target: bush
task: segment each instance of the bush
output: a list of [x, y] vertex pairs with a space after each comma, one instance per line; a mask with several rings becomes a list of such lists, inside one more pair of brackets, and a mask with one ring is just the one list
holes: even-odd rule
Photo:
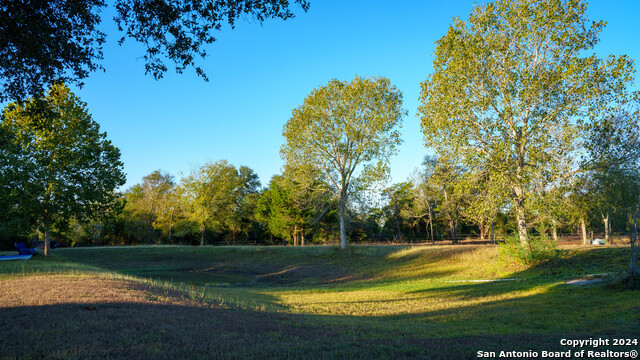
[[523, 247], [520, 242], [518, 235], [515, 236], [510, 236], [505, 239], [505, 242], [499, 245], [498, 250], [501, 257], [509, 259], [518, 263], [530, 266], [539, 264], [553, 259], [557, 257], [559, 253], [557, 249], [557, 243], [552, 239], [543, 236], [537, 237], [529, 236], [529, 247]]

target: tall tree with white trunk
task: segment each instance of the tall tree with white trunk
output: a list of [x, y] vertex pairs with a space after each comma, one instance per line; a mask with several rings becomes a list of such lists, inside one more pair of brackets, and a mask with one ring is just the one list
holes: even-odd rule
[[605, 61], [588, 52], [599, 42], [598, 36], [605, 26], [603, 21], [593, 22], [586, 18], [586, 2], [579, 0], [498, 0], [474, 7], [467, 22], [456, 18], [444, 37], [438, 41], [434, 57], [434, 71], [422, 84], [419, 113], [426, 145], [435, 150], [439, 156], [453, 159], [473, 172], [480, 169], [503, 184], [516, 215], [519, 238], [523, 246], [528, 245], [527, 208], [532, 197], [543, 188], [578, 171], [578, 159], [584, 123], [596, 119], [605, 106], [621, 94], [632, 79], [633, 63], [627, 56], [609, 56]]
[[385, 78], [364, 78], [356, 76], [351, 82], [332, 80], [326, 85], [313, 90], [305, 99], [302, 105], [293, 110], [292, 116], [284, 126], [283, 135], [285, 139], [281, 154], [285, 162], [290, 165], [311, 164], [320, 170], [331, 186], [334, 194], [339, 200], [339, 211], [341, 242], [341, 248], [345, 249], [347, 245], [345, 218], [350, 193], [361, 190], [385, 178], [389, 170], [388, 163], [389, 157], [397, 152], [397, 147], [401, 142], [399, 128], [406, 111], [402, 109], [402, 93]]

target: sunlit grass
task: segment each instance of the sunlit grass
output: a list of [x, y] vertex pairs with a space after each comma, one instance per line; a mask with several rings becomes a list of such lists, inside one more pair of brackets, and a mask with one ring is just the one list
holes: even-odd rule
[[[558, 260], [533, 268], [526, 268], [500, 259], [494, 246], [355, 246], [343, 251], [331, 246], [291, 247], [211, 247], [142, 246], [76, 249], [57, 249], [49, 259], [38, 256], [26, 262], [0, 262], [0, 279], [33, 274], [61, 273], [74, 275], [91, 274], [137, 282], [171, 293], [177, 292], [190, 299], [231, 309], [301, 315], [313, 323], [391, 329], [420, 336], [458, 336], [465, 335], [582, 332], [590, 329], [600, 331], [631, 331], [640, 318], [638, 294], [604, 285], [579, 287], [565, 285], [565, 280], [592, 273], [622, 273], [626, 266], [626, 249], [577, 247], [565, 248]], [[465, 281], [499, 279], [512, 281], [488, 282], [469, 282]]]

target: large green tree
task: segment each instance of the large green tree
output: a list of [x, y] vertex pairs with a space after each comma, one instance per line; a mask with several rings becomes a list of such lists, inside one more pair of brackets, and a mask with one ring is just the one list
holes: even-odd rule
[[385, 78], [363, 78], [358, 76], [350, 82], [333, 79], [326, 85], [313, 90], [305, 99], [302, 105], [293, 110], [292, 116], [284, 127], [283, 134], [285, 142], [280, 153], [286, 163], [292, 165], [311, 164], [322, 172], [323, 177], [330, 183], [332, 191], [339, 200], [339, 209], [341, 246], [344, 250], [347, 245], [345, 221], [346, 209], [350, 193], [366, 187], [384, 178], [388, 172], [388, 159], [396, 150], [401, 141], [398, 129], [406, 112], [402, 107], [402, 93]]
[[[103, 58], [102, 46], [107, 36], [98, 29], [106, 3], [102, 0], [32, 0], [26, 1], [0, 0], [0, 101], [23, 99], [30, 95], [40, 95], [47, 86], [57, 81], [79, 83], [93, 71], [104, 69], [100, 62]], [[260, 23], [270, 18], [288, 19], [294, 16], [288, 0], [152, 0], [115, 0], [113, 4], [116, 11], [115, 21], [122, 34], [120, 44], [128, 37], [141, 44], [145, 49], [144, 59], [146, 72], [158, 79], [168, 70], [165, 60], [174, 63], [176, 72], [181, 73], [188, 67], [194, 68], [197, 74], [207, 80], [206, 74], [197, 64], [197, 59], [207, 56], [206, 46], [216, 40], [213, 34], [227, 24], [233, 28], [238, 18], [251, 17]], [[293, 0], [306, 12], [310, 4], [304, 0]]]
[[10, 135], [8, 144], [3, 145], [2, 151], [15, 152], [11, 160], [2, 164], [1, 173], [13, 172], [14, 183], [22, 184], [19, 192], [13, 192], [9, 201], [15, 211], [32, 216], [45, 234], [45, 256], [49, 253], [50, 229], [55, 222], [67, 222], [72, 216], [78, 219], [93, 218], [102, 214], [114, 204], [114, 189], [126, 182], [119, 150], [106, 137], [106, 133], [100, 132], [99, 125], [92, 120], [86, 105], [64, 85], [56, 84], [49, 89], [46, 97], [9, 104], [4, 110], [1, 125], [2, 131]]
[[422, 84], [420, 115], [426, 145], [434, 149], [440, 156], [453, 159], [473, 172], [480, 170], [502, 183], [516, 214], [518, 233], [523, 246], [528, 243], [527, 222], [527, 208], [529, 200], [538, 190], [560, 178], [569, 176], [576, 171], [582, 121], [594, 120], [603, 107], [624, 91], [633, 71], [632, 61], [626, 56], [610, 56], [604, 61], [587, 52], [599, 41], [598, 36], [605, 24], [587, 20], [585, 2], [581, 0], [499, 0], [474, 7], [467, 22], [456, 18], [445, 36], [438, 41], [434, 61], [434, 72]]

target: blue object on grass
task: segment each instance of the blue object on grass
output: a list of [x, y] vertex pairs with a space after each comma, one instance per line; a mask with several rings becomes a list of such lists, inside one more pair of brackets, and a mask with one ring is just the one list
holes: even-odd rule
[[27, 260], [31, 258], [32, 256], [32, 254], [27, 254], [29, 255], [12, 255], [0, 256], [0, 261], [3, 260]]
[[23, 242], [19, 242], [21, 243], [14, 243], [14, 245], [19, 253], [19, 255], [32, 255], [36, 253], [36, 249], [34, 248], [27, 248]]

